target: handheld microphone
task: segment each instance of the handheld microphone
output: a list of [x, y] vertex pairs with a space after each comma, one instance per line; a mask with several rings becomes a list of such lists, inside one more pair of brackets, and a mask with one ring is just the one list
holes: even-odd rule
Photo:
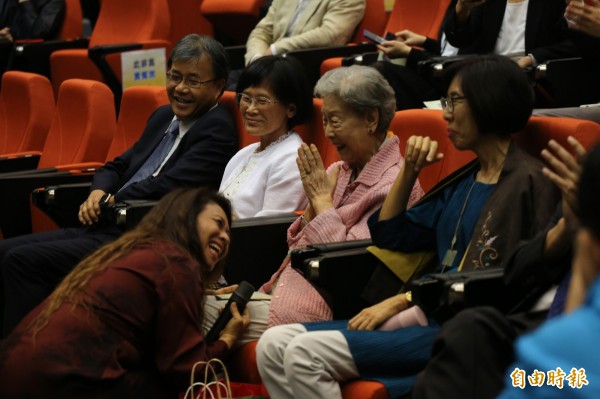
[[246, 305], [254, 293], [255, 289], [251, 284], [243, 280], [232, 294], [225, 307], [206, 336], [207, 343], [215, 342], [218, 338], [220, 333], [225, 327], [232, 317], [230, 307], [232, 302], [236, 303], [240, 313], [243, 313]]

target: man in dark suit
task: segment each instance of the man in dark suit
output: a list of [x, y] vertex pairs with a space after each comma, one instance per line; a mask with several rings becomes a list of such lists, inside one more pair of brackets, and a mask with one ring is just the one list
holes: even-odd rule
[[237, 149], [236, 133], [233, 122], [226, 108], [218, 103], [227, 79], [228, 67], [226, 54], [221, 44], [209, 37], [192, 34], [185, 37], [176, 44], [168, 60], [167, 89], [170, 105], [160, 107], [152, 114], [139, 140], [131, 148], [96, 172], [89, 195], [80, 208], [78, 217], [84, 227], [22, 236], [0, 242], [0, 270], [4, 292], [3, 333], [7, 335], [27, 313], [49, 295], [66, 274], [83, 258], [106, 242], [112, 241], [122, 233], [119, 229], [100, 221], [101, 205], [132, 199], [158, 199], [173, 189], [184, 186], [208, 186], [218, 188], [226, 164]]

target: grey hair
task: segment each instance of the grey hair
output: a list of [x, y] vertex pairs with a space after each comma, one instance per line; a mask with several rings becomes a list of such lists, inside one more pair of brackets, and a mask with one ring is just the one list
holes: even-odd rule
[[189, 62], [190, 61], [199, 61], [204, 54], [210, 59], [214, 75], [214, 79], [223, 79], [227, 80], [229, 72], [229, 65], [227, 53], [221, 43], [214, 39], [208, 36], [196, 34], [190, 34], [185, 36], [175, 44], [168, 60], [168, 68], [170, 69], [173, 63], [177, 61]]
[[379, 119], [377, 129], [377, 133], [384, 133], [388, 131], [391, 122], [394, 116], [396, 104], [394, 91], [383, 75], [374, 68], [366, 66], [353, 65], [348, 67], [343, 67], [328, 71], [320, 78], [315, 87], [314, 92], [315, 96], [322, 98], [328, 95], [335, 95], [359, 114], [363, 114], [371, 109], [376, 108], [379, 114]]

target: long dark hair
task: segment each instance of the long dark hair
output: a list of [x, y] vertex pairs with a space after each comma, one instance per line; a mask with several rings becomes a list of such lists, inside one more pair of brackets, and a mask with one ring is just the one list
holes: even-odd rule
[[50, 317], [62, 304], [67, 303], [77, 306], [88, 307], [86, 289], [92, 277], [111, 266], [114, 261], [130, 253], [134, 248], [144, 244], [149, 245], [158, 240], [168, 241], [176, 245], [185, 253], [200, 263], [199, 272], [203, 282], [208, 283], [216, 281], [222, 273], [224, 262], [220, 262], [211, 271], [207, 268], [204, 254], [201, 248], [197, 228], [197, 215], [204, 210], [207, 204], [214, 203], [222, 207], [231, 225], [231, 206], [228, 200], [214, 191], [206, 188], [182, 188], [171, 192], [155, 205], [134, 229], [124, 234], [116, 240], [103, 246], [81, 261], [56, 289], [42, 311], [32, 323], [35, 334], [45, 327]]

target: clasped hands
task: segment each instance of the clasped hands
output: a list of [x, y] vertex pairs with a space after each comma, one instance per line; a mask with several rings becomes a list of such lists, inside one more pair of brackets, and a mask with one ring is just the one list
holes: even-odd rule
[[298, 148], [298, 156], [296, 160], [305, 193], [309, 201], [309, 205], [304, 215], [308, 222], [315, 216], [328, 209], [333, 207], [333, 194], [336, 187], [340, 169], [339, 166], [335, 167], [329, 175], [327, 173], [320, 155], [317, 148], [314, 144], [308, 145], [304, 143]]

